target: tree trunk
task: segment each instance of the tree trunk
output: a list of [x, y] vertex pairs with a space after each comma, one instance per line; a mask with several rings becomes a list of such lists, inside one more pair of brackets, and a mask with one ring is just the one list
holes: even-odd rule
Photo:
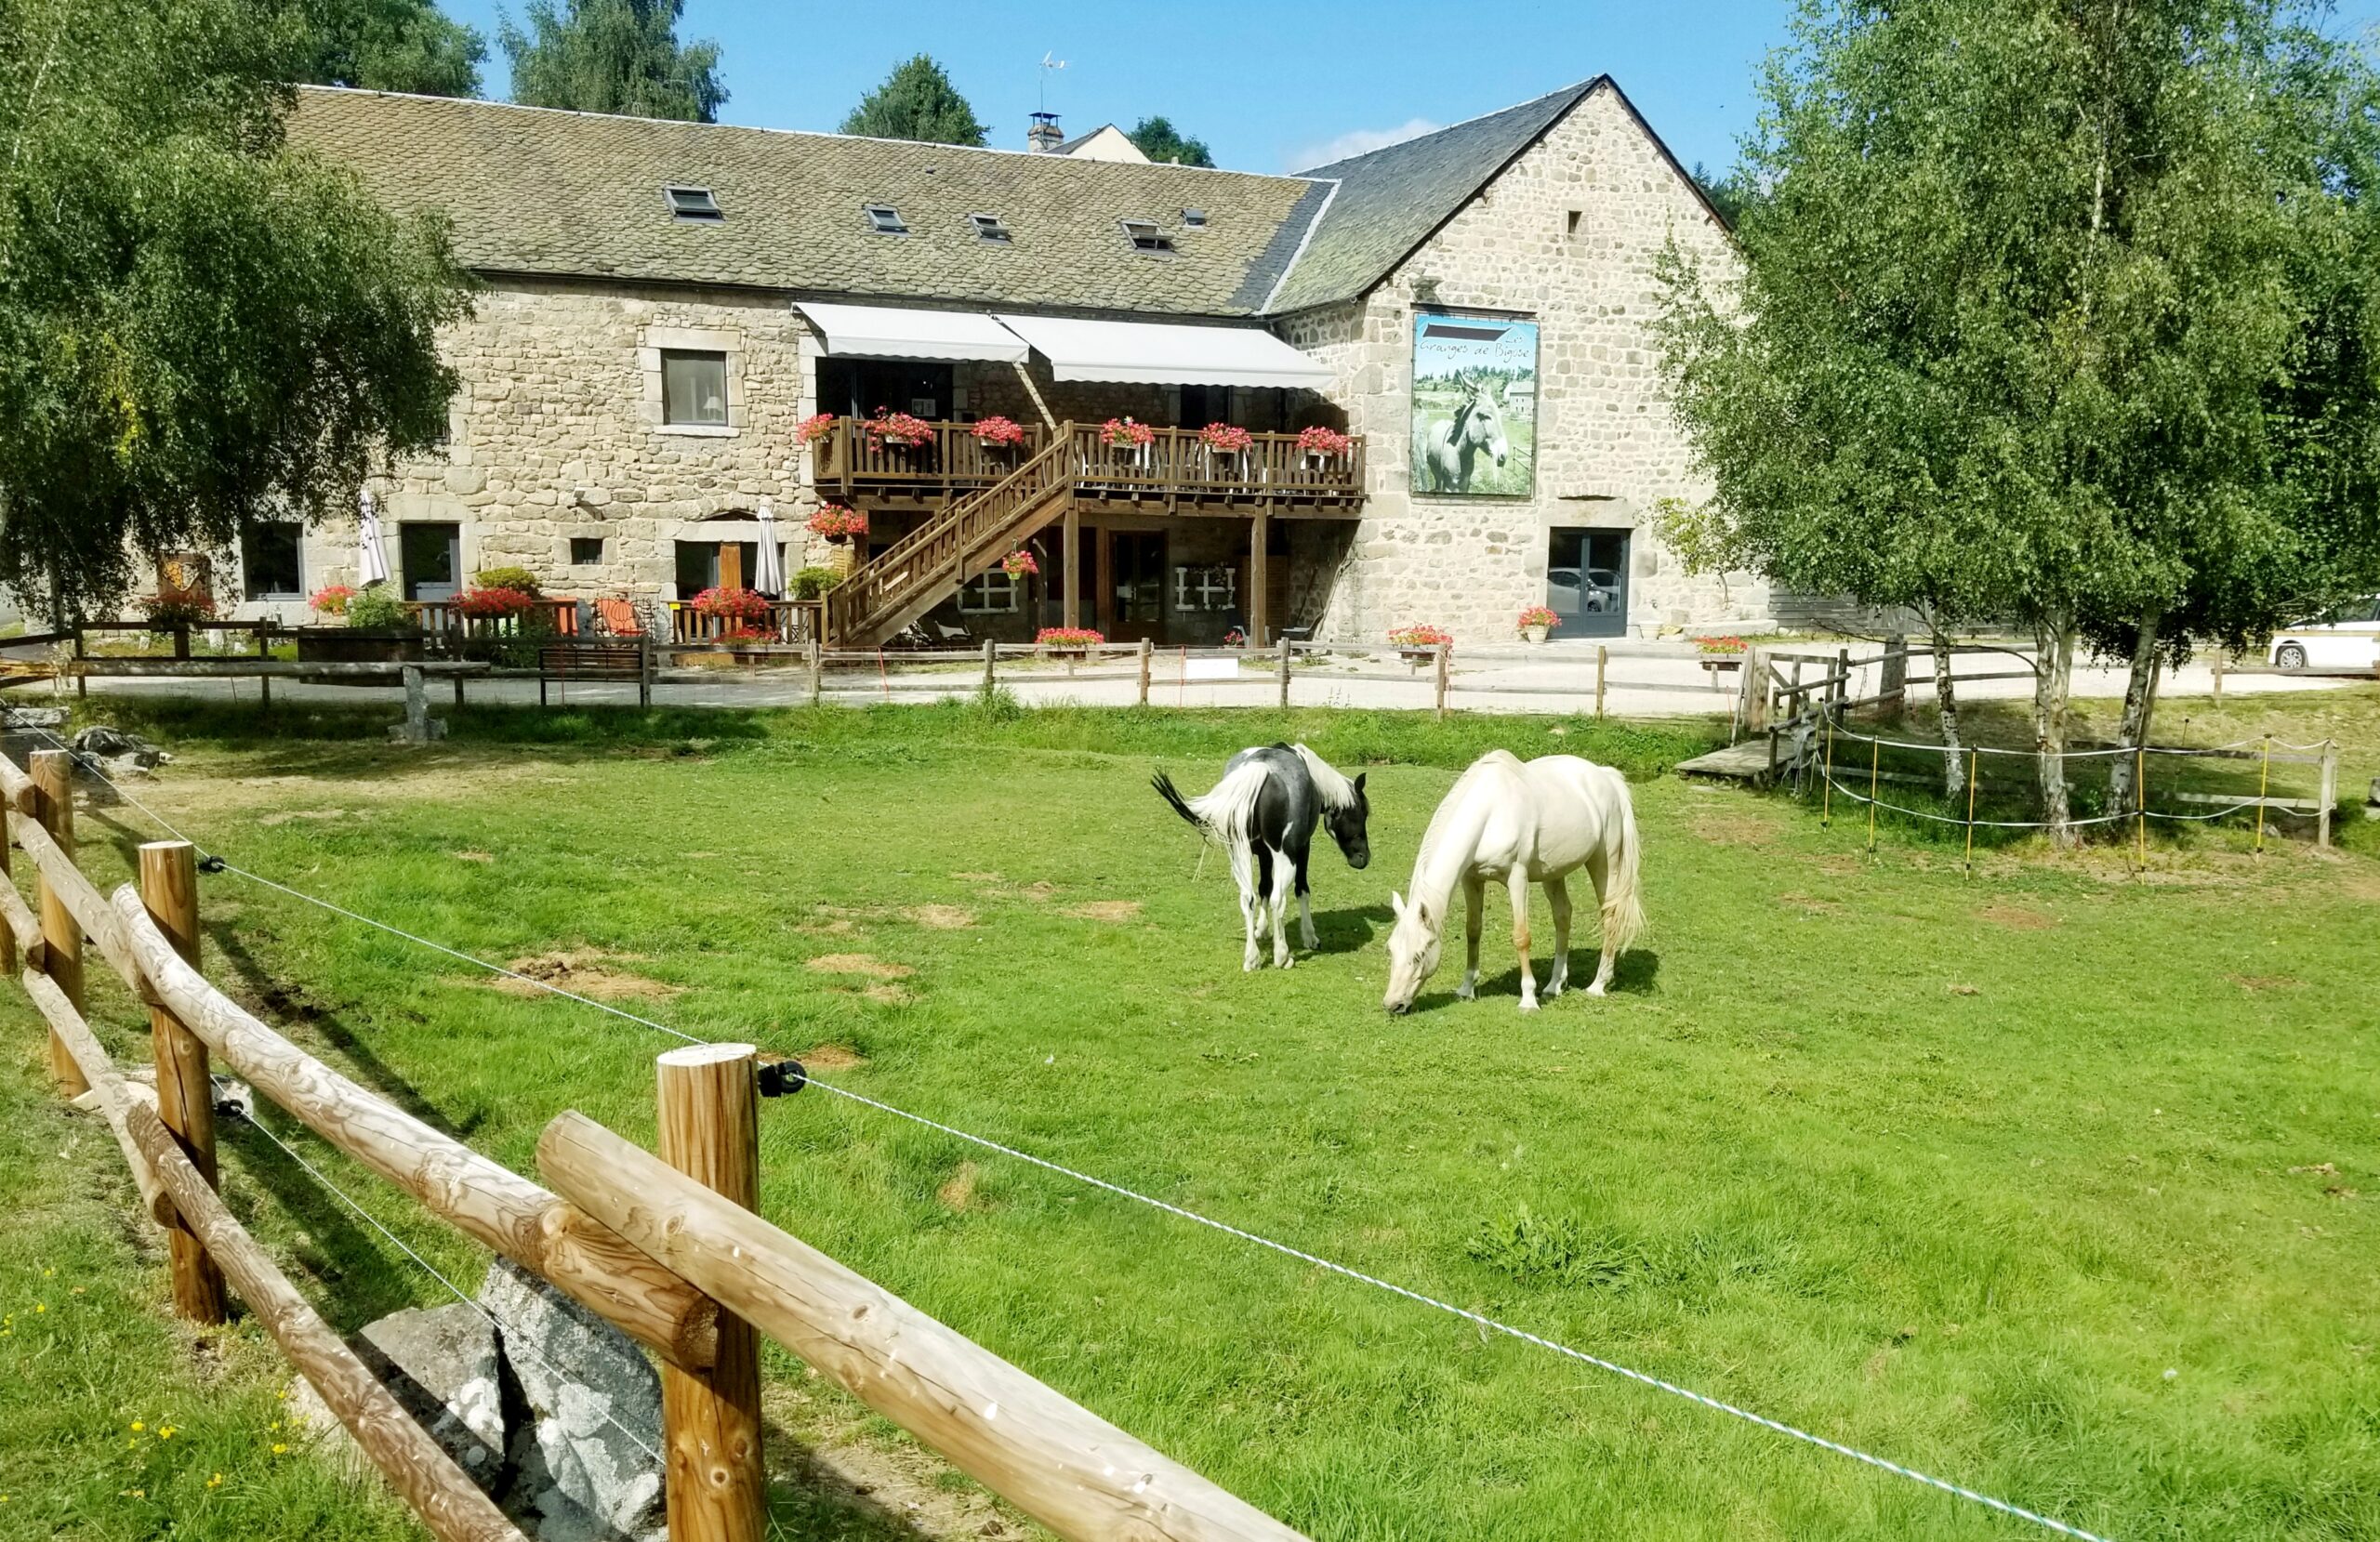
[[1954, 801], [1965, 793], [1966, 769], [1962, 752], [1957, 705], [1952, 670], [1953, 655], [1950, 638], [1937, 627], [1930, 627], [1937, 710], [1944, 758], [1945, 794]]
[[2069, 847], [2073, 842], [2069, 792], [2064, 767], [2070, 679], [2075, 638], [2068, 615], [2053, 612], [2037, 627], [2036, 684], [2034, 712], [2043, 821], [2055, 844]]
[[[2145, 745], [2153, 709], [2158, 645], [2163, 613], [2155, 609], [2143, 613], [2131, 662], [2119, 741], [2126, 746]], [[2110, 811], [2134, 811], [2135, 759], [2121, 756], [2114, 758], [2110, 772]]]

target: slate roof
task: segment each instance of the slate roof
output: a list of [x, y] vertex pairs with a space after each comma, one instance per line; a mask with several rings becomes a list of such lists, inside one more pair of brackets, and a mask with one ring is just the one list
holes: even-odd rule
[[1598, 77], [1522, 104], [1391, 146], [1303, 172], [1303, 178], [1337, 182], [1337, 191], [1302, 253], [1267, 310], [1283, 312], [1350, 299], [1368, 292], [1526, 149], [1608, 77]]
[[[400, 211], [441, 207], [452, 217], [459, 259], [481, 272], [760, 287], [818, 296], [1221, 317], [1252, 316], [1276, 286], [1329, 189], [1308, 179], [855, 138], [566, 112], [473, 100], [307, 86], [288, 124], [292, 140], [355, 171], [383, 204]], [[662, 191], [668, 184], [710, 188], [726, 217], [714, 225], [671, 219]], [[1171, 254], [1137, 252], [1118, 221], [1152, 218], [1174, 243]], [[873, 203], [895, 206], [910, 234], [875, 234], [863, 209]], [[970, 214], [997, 214], [1012, 234], [1005, 245], [978, 240]], [[1203, 228], [1183, 226], [1184, 204], [1206, 211]]]

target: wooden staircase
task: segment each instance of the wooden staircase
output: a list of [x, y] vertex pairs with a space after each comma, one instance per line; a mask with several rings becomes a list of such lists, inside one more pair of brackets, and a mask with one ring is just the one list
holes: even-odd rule
[[830, 648], [865, 648], [879, 644], [1000, 561], [1015, 544], [1063, 514], [1075, 491], [1068, 436], [1063, 434], [998, 483], [961, 497], [878, 557], [860, 566], [824, 597], [824, 644]]

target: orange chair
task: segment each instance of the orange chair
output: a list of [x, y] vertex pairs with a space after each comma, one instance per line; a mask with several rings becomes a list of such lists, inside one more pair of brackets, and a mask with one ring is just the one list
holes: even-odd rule
[[595, 613], [604, 635], [618, 638], [644, 636], [645, 628], [632, 602], [625, 599], [598, 599], [593, 601]]

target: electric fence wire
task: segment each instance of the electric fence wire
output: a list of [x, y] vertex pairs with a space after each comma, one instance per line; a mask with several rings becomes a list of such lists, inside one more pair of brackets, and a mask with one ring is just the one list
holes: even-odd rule
[[[2109, 1542], [2108, 1538], [2040, 1512], [1817, 1434], [1303, 1250], [811, 1075], [805, 1083], [835, 1096], [1193, 1223], [1555, 1354], [1802, 1443], [2082, 1542]], [[239, 867], [191, 842], [219, 869], [358, 923], [687, 1043], [709, 1042], [612, 1004], [600, 1002], [462, 952]], [[76, 756], [91, 773], [178, 840], [191, 838], [89, 764], [92, 757]]]

